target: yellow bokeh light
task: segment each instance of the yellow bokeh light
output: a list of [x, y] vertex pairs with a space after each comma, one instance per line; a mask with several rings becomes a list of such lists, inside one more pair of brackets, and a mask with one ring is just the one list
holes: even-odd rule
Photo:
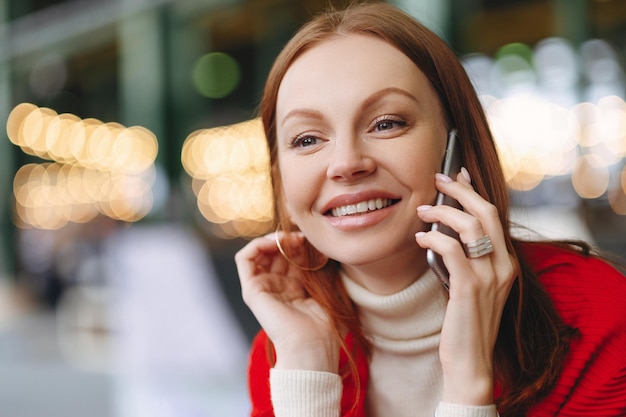
[[24, 152], [53, 162], [24, 165], [16, 172], [13, 183], [15, 199], [15, 223], [20, 227], [33, 227], [47, 229], [57, 229], [71, 222], [83, 223], [92, 220], [100, 213], [121, 221], [137, 221], [148, 214], [153, 205], [152, 186], [156, 175], [154, 165], [158, 150], [157, 138], [147, 129], [137, 126], [127, 128], [116, 122], [105, 123], [93, 118], [81, 119], [71, 114], [58, 114], [51, 109], [41, 108], [29, 103], [21, 103], [13, 109], [7, 121], [7, 133], [11, 142], [20, 147]]
[[7, 120], [7, 124], [6, 129], [8, 137], [12, 143], [18, 146], [23, 146], [23, 143], [20, 142], [20, 134], [25, 118], [37, 108], [34, 104], [28, 103], [22, 103], [18, 105], [11, 111]]
[[22, 149], [28, 154], [47, 159], [46, 134], [49, 123], [58, 115], [53, 110], [45, 108], [37, 108], [27, 115], [18, 134], [19, 140], [22, 145]]
[[609, 171], [601, 158], [596, 155], [591, 155], [582, 155], [577, 162], [572, 175], [572, 183], [576, 192], [581, 198], [590, 199], [601, 197], [607, 191], [610, 177]]
[[76, 116], [71, 114], [61, 114], [52, 119], [48, 127], [45, 138], [46, 146], [52, 159], [61, 162], [71, 162], [73, 159], [70, 149], [70, 142], [67, 138], [73, 125], [81, 120]]
[[218, 225], [226, 237], [252, 236], [268, 232], [273, 218], [273, 207], [271, 187], [269, 175], [269, 158], [266, 147], [261, 121], [257, 119], [228, 126], [195, 131], [188, 136], [183, 145], [181, 160], [183, 167], [192, 179], [192, 189], [197, 198], [198, 209], [207, 220]]
[[97, 125], [90, 136], [87, 142], [86, 154], [88, 159], [92, 162], [94, 168], [101, 169], [106, 169], [106, 167], [111, 166], [112, 147], [114, 138], [121, 130], [117, 124], [102, 123]]
[[131, 153], [131, 157], [126, 169], [130, 172], [136, 173], [140, 173], [148, 169], [153, 165], [158, 153], [158, 142], [156, 137], [152, 132], [145, 128], [140, 126], [134, 126], [126, 129], [126, 134], [129, 134], [132, 139], [134, 152]]
[[197, 195], [197, 205], [202, 215], [209, 221], [213, 223], [219, 224], [226, 223], [229, 219], [224, 218], [218, 215], [213, 208], [209, 196], [211, 189], [209, 183], [203, 182], [202, 186], [199, 191]]

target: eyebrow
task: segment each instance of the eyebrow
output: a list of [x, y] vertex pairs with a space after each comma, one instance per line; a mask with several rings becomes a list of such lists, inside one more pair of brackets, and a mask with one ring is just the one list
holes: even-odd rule
[[302, 117], [306, 118], [322, 120], [324, 116], [318, 111], [310, 109], [294, 109], [286, 114], [282, 121], [282, 125], [284, 125], [286, 121], [290, 118], [295, 117]]
[[[394, 94], [398, 94], [408, 98], [417, 104], [420, 104], [416, 97], [405, 90], [397, 87], [388, 87], [377, 91], [370, 95], [360, 106], [361, 111], [372, 105], [372, 104], [386, 96]], [[321, 120], [323, 116], [321, 112], [311, 109], [304, 108], [302, 109], [295, 109], [288, 112], [282, 120], [282, 124], [284, 125], [286, 121], [290, 118], [299, 116], [302, 117]]]
[[361, 110], [365, 110], [366, 108], [370, 106], [377, 101], [388, 95], [398, 94], [408, 98], [417, 104], [420, 104], [416, 97], [405, 90], [397, 87], [388, 87], [375, 92], [371, 95], [363, 102], [361, 106]]

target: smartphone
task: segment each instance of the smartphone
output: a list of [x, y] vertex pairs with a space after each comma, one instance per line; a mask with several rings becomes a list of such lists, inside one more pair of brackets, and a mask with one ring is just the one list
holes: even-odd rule
[[[457, 144], [457, 132], [455, 128], [449, 132], [446, 150], [444, 155], [441, 172], [455, 180], [462, 167], [462, 159]], [[444, 264], [442, 257], [431, 249], [427, 249], [427, 261], [430, 267], [441, 281], [445, 288], [449, 290], [450, 284], [449, 273]], [[447, 205], [463, 210], [458, 201], [440, 192], [438, 192], [435, 205]], [[431, 225], [431, 231], [438, 231], [454, 238], [460, 241], [458, 233], [443, 223], [437, 222]]]

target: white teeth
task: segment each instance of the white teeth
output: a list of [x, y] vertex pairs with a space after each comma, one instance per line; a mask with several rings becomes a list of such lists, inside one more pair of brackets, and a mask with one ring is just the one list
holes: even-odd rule
[[334, 208], [330, 211], [333, 217], [345, 216], [360, 213], [364, 213], [369, 211], [373, 211], [379, 209], [389, 206], [391, 204], [391, 200], [382, 198], [377, 198], [364, 201], [360, 202], [356, 204], [351, 204]]
[[369, 209], [368, 202], [361, 202], [356, 205], [357, 212], [367, 212]]

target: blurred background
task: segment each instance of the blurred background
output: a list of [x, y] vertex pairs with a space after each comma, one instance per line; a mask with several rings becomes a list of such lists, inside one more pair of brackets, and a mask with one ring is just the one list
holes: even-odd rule
[[[277, 52], [300, 24], [330, 3], [340, 7], [348, 1], [305, 0], [0, 0], [0, 119], [5, 126], [0, 139], [0, 415], [10, 417], [245, 416], [249, 410], [245, 382], [246, 352], [258, 325], [240, 299], [233, 254], [251, 238], [270, 231], [272, 208], [261, 129], [255, 114], [266, 74]], [[583, 238], [619, 256], [626, 256], [626, 108], [625, 99], [626, 0], [392, 0], [445, 38], [461, 57], [481, 96], [499, 148], [514, 205], [513, 219], [546, 237]]]

